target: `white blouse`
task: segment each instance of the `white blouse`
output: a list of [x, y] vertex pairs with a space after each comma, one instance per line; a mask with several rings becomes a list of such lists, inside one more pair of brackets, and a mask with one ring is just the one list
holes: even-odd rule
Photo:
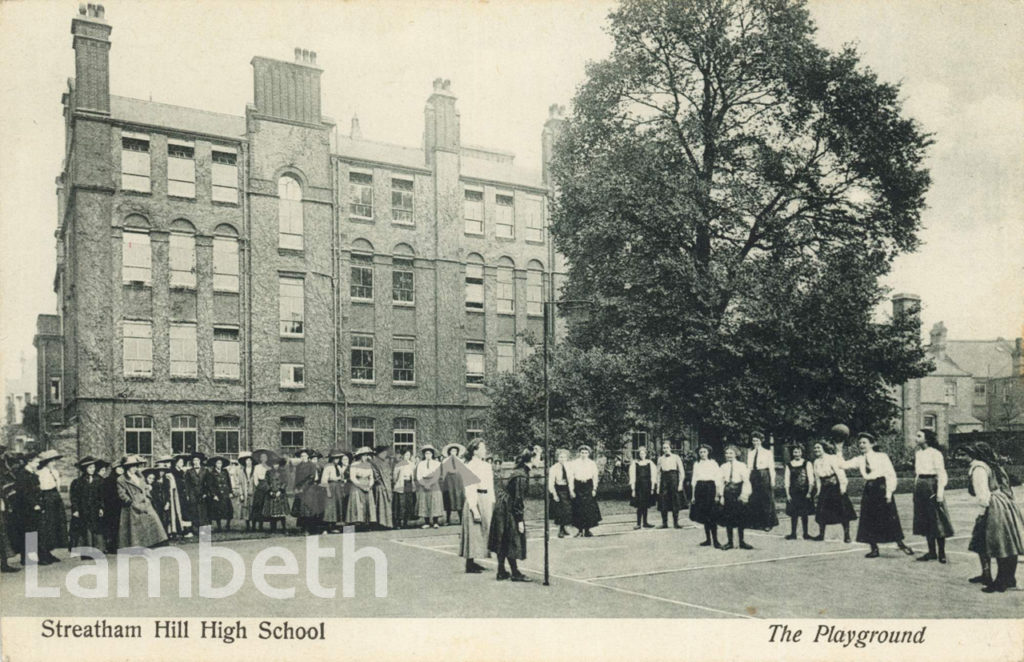
[[652, 491], [655, 490], [659, 480], [659, 474], [657, 465], [648, 458], [642, 461], [636, 460], [630, 463], [628, 471], [629, 481], [631, 489], [635, 488], [636, 482], [636, 474], [638, 466], [649, 466], [651, 473], [651, 483]]
[[396, 491], [403, 490], [406, 482], [413, 480], [413, 476], [415, 465], [411, 462], [406, 463], [395, 467], [393, 474], [393, 489]]
[[948, 480], [948, 476], [944, 464], [944, 459], [941, 452], [937, 449], [932, 447], [916, 450], [914, 463], [916, 476], [927, 475], [933, 475], [937, 476], [937, 485], [940, 495]]
[[884, 453], [872, 451], [866, 453], [847, 460], [842, 460], [837, 455], [837, 465], [842, 469], [857, 469], [865, 480], [871, 480], [881, 478], [885, 480], [887, 500], [894, 493], [897, 483], [896, 473], [889, 457]]
[[59, 489], [60, 483], [59, 471], [50, 464], [48, 464], [37, 471], [37, 475], [39, 480], [40, 490], [44, 491], [52, 489]]
[[573, 483], [574, 479], [573, 463], [569, 462], [565, 463], [557, 462], [550, 468], [548, 478], [548, 487], [549, 491], [552, 495], [556, 495], [555, 485], [564, 485], [568, 486], [571, 496], [573, 496], [574, 487]]
[[716, 487], [716, 495], [721, 495], [723, 488], [723, 477], [722, 472], [718, 464], [714, 460], [708, 459], [706, 460], [699, 460], [693, 464], [692, 486], [695, 488], [697, 483], [701, 481], [710, 481], [715, 483]]
[[471, 485], [468, 484], [464, 487], [466, 504], [475, 512], [479, 512], [479, 498], [481, 493], [486, 493], [491, 495], [493, 504], [494, 486], [494, 482], [493, 469], [492, 465], [484, 460], [474, 456], [466, 465], [466, 466], [480, 481]]
[[598, 470], [595, 461], [589, 459], [577, 458], [573, 464], [572, 469], [574, 480], [582, 482], [593, 480], [595, 490], [598, 483]]
[[991, 493], [989, 489], [989, 476], [990, 468], [986, 463], [974, 460], [969, 464], [968, 474], [970, 478], [974, 493], [974, 498], [983, 511], [987, 509], [989, 505], [991, 497]]
[[328, 463], [323, 469], [321, 474], [320, 483], [323, 486], [328, 486], [332, 482], [340, 481], [342, 476], [340, 467], [332, 463]]
[[257, 464], [253, 471], [252, 477], [254, 486], [266, 479], [266, 475], [270, 467], [266, 467], [261, 464]]
[[723, 482], [723, 486], [732, 483], [742, 483], [740, 499], [745, 502], [751, 492], [751, 487], [749, 479], [749, 469], [746, 464], [736, 460], [724, 462], [720, 468], [721, 479]]
[[681, 478], [685, 471], [683, 463], [680, 457], [674, 453], [670, 453], [669, 455], [662, 454], [658, 456], [657, 463], [659, 474], [668, 471], [679, 471]]

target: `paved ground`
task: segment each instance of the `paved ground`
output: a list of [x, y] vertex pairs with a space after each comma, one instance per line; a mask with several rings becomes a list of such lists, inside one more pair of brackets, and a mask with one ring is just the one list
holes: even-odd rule
[[[526, 585], [494, 581], [493, 561], [481, 560], [490, 572], [480, 575], [464, 575], [458, 554], [458, 528], [357, 533], [356, 547], [372, 545], [386, 553], [388, 597], [373, 597], [372, 563], [362, 559], [355, 565], [355, 597], [342, 597], [343, 570], [340, 558], [321, 560], [320, 584], [340, 589], [334, 599], [315, 598], [305, 586], [305, 538], [295, 537], [240, 540], [217, 543], [242, 555], [248, 574], [254, 556], [271, 544], [291, 551], [298, 559], [297, 576], [270, 577], [271, 586], [296, 588], [295, 600], [274, 600], [259, 593], [248, 575], [237, 595], [223, 599], [178, 599], [178, 576], [169, 560], [162, 569], [160, 598], [146, 598], [146, 561], [132, 559], [129, 598], [82, 599], [63, 593], [61, 599], [25, 598], [25, 573], [3, 576], [0, 593], [4, 616], [193, 616], [220, 615], [260, 617], [539, 617], [810, 618], [819, 617], [918, 618], [1018, 618], [1024, 611], [1024, 591], [987, 595], [965, 579], [979, 573], [976, 556], [965, 551], [975, 511], [964, 491], [949, 492], [948, 501], [957, 534], [947, 545], [950, 564], [918, 563], [889, 544], [878, 560], [863, 559], [866, 546], [841, 542], [839, 527], [831, 527], [826, 542], [787, 541], [788, 517], [775, 531], [750, 533], [748, 540], [755, 550], [725, 552], [698, 546], [704, 535], [696, 528], [634, 531], [630, 515], [610, 514], [592, 539], [551, 537], [551, 586], [542, 586], [542, 523], [531, 521], [529, 559], [520, 566], [539, 581]], [[69, 560], [39, 569], [40, 586], [61, 586], [69, 570], [91, 566], [87, 561]], [[911, 530], [910, 495], [896, 496], [905, 531]], [[193, 596], [198, 586], [197, 545], [182, 545], [192, 563]], [[227, 562], [213, 561], [214, 585], [224, 584], [229, 574]], [[340, 535], [319, 536], [320, 547], [336, 547], [342, 557]], [[908, 538], [916, 552], [924, 548], [923, 539]], [[608, 504], [607, 512], [622, 512], [618, 504]], [[112, 567], [109, 585], [112, 593], [115, 573]]]

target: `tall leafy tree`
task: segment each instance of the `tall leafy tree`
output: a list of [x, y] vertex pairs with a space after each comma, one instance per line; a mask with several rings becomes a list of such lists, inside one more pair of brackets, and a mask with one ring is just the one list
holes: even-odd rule
[[817, 46], [806, 4], [799, 0], [626, 0], [609, 16], [614, 48], [608, 60], [591, 64], [557, 148], [553, 171], [561, 191], [552, 215], [552, 234], [571, 266], [564, 296], [598, 301], [587, 320], [575, 326], [573, 341], [583, 348], [597, 347], [619, 358], [627, 381], [651, 418], [697, 426], [706, 440], [756, 427], [804, 437], [835, 419], [855, 421], [858, 426], [883, 426], [893, 411], [889, 388], [927, 369], [913, 318], [874, 323], [872, 313], [885, 294], [878, 283], [896, 255], [915, 249], [929, 176], [922, 162], [930, 138], [902, 112], [898, 86], [880, 82], [849, 47], [835, 54]]

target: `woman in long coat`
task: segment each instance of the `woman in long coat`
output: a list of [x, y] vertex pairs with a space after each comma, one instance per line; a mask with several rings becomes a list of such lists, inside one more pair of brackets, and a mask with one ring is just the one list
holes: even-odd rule
[[573, 524], [573, 502], [575, 498], [575, 482], [573, 474], [570, 450], [562, 448], [557, 451], [557, 462], [550, 468], [547, 488], [551, 496], [550, 505], [550, 515], [559, 528], [558, 537], [562, 538], [568, 535], [567, 527]]
[[414, 475], [417, 486], [417, 515], [425, 520], [421, 528], [439, 528], [438, 521], [444, 510], [442, 491], [440, 481], [440, 464], [434, 457], [436, 450], [431, 446], [424, 446], [420, 449], [423, 459], [417, 464]]
[[360, 447], [355, 453], [355, 462], [349, 467], [348, 486], [348, 496], [345, 514], [345, 519], [347, 523], [356, 525], [376, 523], [377, 508], [375, 503], [374, 480], [374, 471], [367, 459], [373, 455], [372, 449], [368, 447]]
[[751, 435], [751, 447], [747, 455], [747, 463], [750, 474], [751, 494], [747, 509], [747, 528], [769, 530], [779, 524], [774, 501], [774, 489], [776, 478], [774, 455], [770, 445], [766, 446], [764, 434], [756, 432]]
[[945, 540], [954, 534], [944, 497], [948, 479], [943, 456], [938, 444], [934, 430], [922, 429], [917, 434], [917, 449], [915, 453], [915, 468], [913, 534], [926, 537], [929, 552], [917, 558], [917, 561], [937, 560], [941, 563], [946, 563]]
[[145, 460], [136, 454], [126, 458], [122, 465], [125, 469], [125, 473], [117, 479], [117, 492], [122, 505], [119, 533], [119, 548], [138, 547], [154, 547], [166, 543], [167, 535], [151, 503], [149, 489], [140, 471], [141, 466], [145, 464]]
[[879, 543], [895, 542], [901, 551], [908, 555], [912, 555], [914, 551], [903, 542], [904, 537], [896, 505], [893, 499], [897, 483], [897, 477], [889, 457], [876, 449], [877, 442], [871, 433], [861, 433], [857, 439], [862, 454], [847, 461], [842, 459], [842, 443], [837, 443], [837, 464], [842, 469], [858, 469], [865, 481], [861, 502], [860, 518], [856, 541], [869, 544], [870, 550], [865, 558], [877, 558], [880, 554]]
[[[37, 457], [29, 457], [23, 466], [16, 471], [15, 475], [10, 526], [11, 535], [15, 550], [20, 555], [22, 566], [26, 565], [30, 558], [26, 537], [33, 532], [38, 536], [42, 509], [38, 475], [36, 471], [38, 467]], [[41, 565], [46, 565], [57, 561], [37, 553], [36, 561]], [[37, 538], [37, 552], [40, 551]]]
[[467, 449], [460, 443], [450, 443], [443, 447], [442, 452], [443, 460], [441, 464], [441, 480], [444, 508], [446, 515], [446, 524], [450, 525], [452, 512], [458, 513], [461, 518], [465, 496], [465, 488], [462, 477], [458, 470], [459, 458], [465, 455]]
[[282, 532], [286, 534], [286, 517], [289, 512], [287, 493], [287, 482], [285, 472], [288, 461], [284, 458], [278, 458], [274, 466], [268, 470], [260, 484], [265, 486], [265, 497], [262, 501], [262, 512], [260, 516], [261, 531], [263, 520], [270, 522], [270, 533], [276, 532], [279, 522]]
[[494, 506], [494, 479], [492, 465], [487, 462], [487, 450], [485, 442], [478, 438], [471, 442], [466, 452], [466, 460], [464, 470], [469, 470], [475, 478], [468, 484], [463, 480], [465, 496], [461, 518], [460, 556], [466, 559], [465, 572], [473, 574], [481, 573], [484, 569], [473, 559], [491, 556], [487, 546]]
[[384, 528], [393, 528], [394, 521], [393, 516], [392, 495], [390, 483], [392, 472], [390, 464], [387, 458], [390, 451], [390, 447], [383, 445], [375, 447], [373, 456], [366, 458], [373, 469], [374, 475], [373, 487], [377, 526]]
[[38, 468], [36, 472], [39, 479], [41, 509], [39, 531], [39, 546], [40, 558], [47, 558], [53, 561], [59, 560], [52, 554], [52, 550], [66, 548], [68, 544], [68, 530], [64, 502], [60, 495], [61, 478], [54, 462], [63, 456], [54, 450], [45, 450], [39, 456]]
[[197, 452], [189, 455], [190, 467], [185, 471], [183, 476], [184, 490], [191, 510], [188, 519], [192, 522], [193, 532], [198, 535], [200, 527], [205, 526], [209, 523], [207, 504], [204, 498], [204, 488], [206, 469], [202, 466], [206, 455]]
[[208, 468], [204, 477], [203, 490], [209, 520], [215, 523], [216, 530], [220, 531], [223, 527], [230, 531], [230, 523], [233, 515], [231, 478], [226, 469], [226, 458], [219, 456], [213, 456], [207, 462]]
[[237, 462], [232, 462], [228, 467], [228, 472], [231, 478], [232, 488], [232, 502], [234, 513], [234, 517], [243, 521], [245, 530], [249, 531], [251, 527], [253, 492], [252, 476], [253, 468], [253, 459], [250, 452], [241, 452], [237, 458]]
[[346, 453], [340, 450], [332, 450], [328, 455], [328, 462], [321, 471], [320, 486], [325, 492], [325, 507], [322, 520], [327, 531], [336, 531], [344, 526], [345, 522], [344, 497], [345, 485], [343, 471], [340, 465], [341, 458], [345, 457]]
[[[1008, 475], [989, 445], [983, 441], [963, 448], [965, 453], [972, 461], [968, 469], [969, 492], [983, 509], [976, 519], [968, 549], [978, 554], [982, 567], [982, 575], [968, 581], [987, 584], [982, 590], [987, 593], [1001, 592], [1018, 586], [1015, 577], [1019, 556], [1024, 554], [1024, 517], [1013, 497]], [[991, 577], [990, 558], [996, 558], [998, 570], [995, 579]]]
[[[499, 581], [509, 579], [516, 582], [528, 582], [533, 581], [518, 570], [517, 561], [526, 559], [525, 503], [529, 482], [529, 467], [534, 455], [531, 449], [525, 449], [520, 453], [515, 466], [504, 488], [496, 500], [490, 525], [487, 549], [498, 556], [498, 568], [496, 577]], [[511, 575], [504, 564], [507, 559], [511, 570]]]
[[394, 513], [393, 521], [398, 528], [404, 528], [416, 518], [416, 487], [414, 477], [415, 465], [411, 462], [412, 455], [411, 451], [406, 450], [399, 461], [394, 466], [392, 479], [393, 483]]
[[104, 547], [102, 527], [103, 504], [102, 481], [97, 474], [98, 467], [103, 461], [87, 455], [76, 464], [82, 474], [73, 480], [69, 488], [69, 495], [72, 518], [69, 529], [69, 552], [74, 548], [82, 545], [102, 551]]
[[322, 491], [317, 483], [318, 471], [317, 464], [311, 459], [312, 453], [304, 448], [295, 455], [300, 459], [295, 468], [294, 481], [294, 490], [295, 494], [292, 506], [292, 516], [296, 518], [298, 527], [308, 534], [315, 532], [319, 525], [323, 510]]

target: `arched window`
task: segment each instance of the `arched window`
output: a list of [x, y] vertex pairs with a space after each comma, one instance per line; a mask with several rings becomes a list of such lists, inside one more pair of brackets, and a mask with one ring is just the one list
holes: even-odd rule
[[496, 272], [497, 276], [497, 286], [496, 290], [497, 306], [497, 312], [500, 314], [514, 314], [515, 310], [515, 288], [514, 263], [511, 258], [503, 256], [499, 259]]
[[415, 278], [413, 252], [412, 247], [403, 243], [394, 246], [392, 264], [393, 303], [398, 305], [413, 306], [415, 301]]
[[367, 302], [373, 300], [373, 247], [367, 240], [358, 239], [353, 242], [351, 255], [350, 276], [350, 296], [352, 300]]
[[239, 262], [238, 234], [233, 226], [226, 224], [222, 224], [215, 228], [213, 243], [213, 286], [215, 291], [228, 292], [239, 292], [239, 275], [240, 271]]
[[149, 221], [140, 215], [132, 215], [125, 218], [122, 236], [122, 278], [124, 283], [141, 283], [147, 285], [151, 284], [151, 247], [149, 231]]
[[303, 250], [303, 225], [302, 192], [300, 183], [293, 177], [289, 175], [284, 175], [278, 181], [279, 213], [279, 248], [298, 250]]
[[527, 280], [527, 313], [530, 315], [543, 315], [544, 287], [544, 269], [543, 264], [536, 260], [531, 260], [528, 265]]

